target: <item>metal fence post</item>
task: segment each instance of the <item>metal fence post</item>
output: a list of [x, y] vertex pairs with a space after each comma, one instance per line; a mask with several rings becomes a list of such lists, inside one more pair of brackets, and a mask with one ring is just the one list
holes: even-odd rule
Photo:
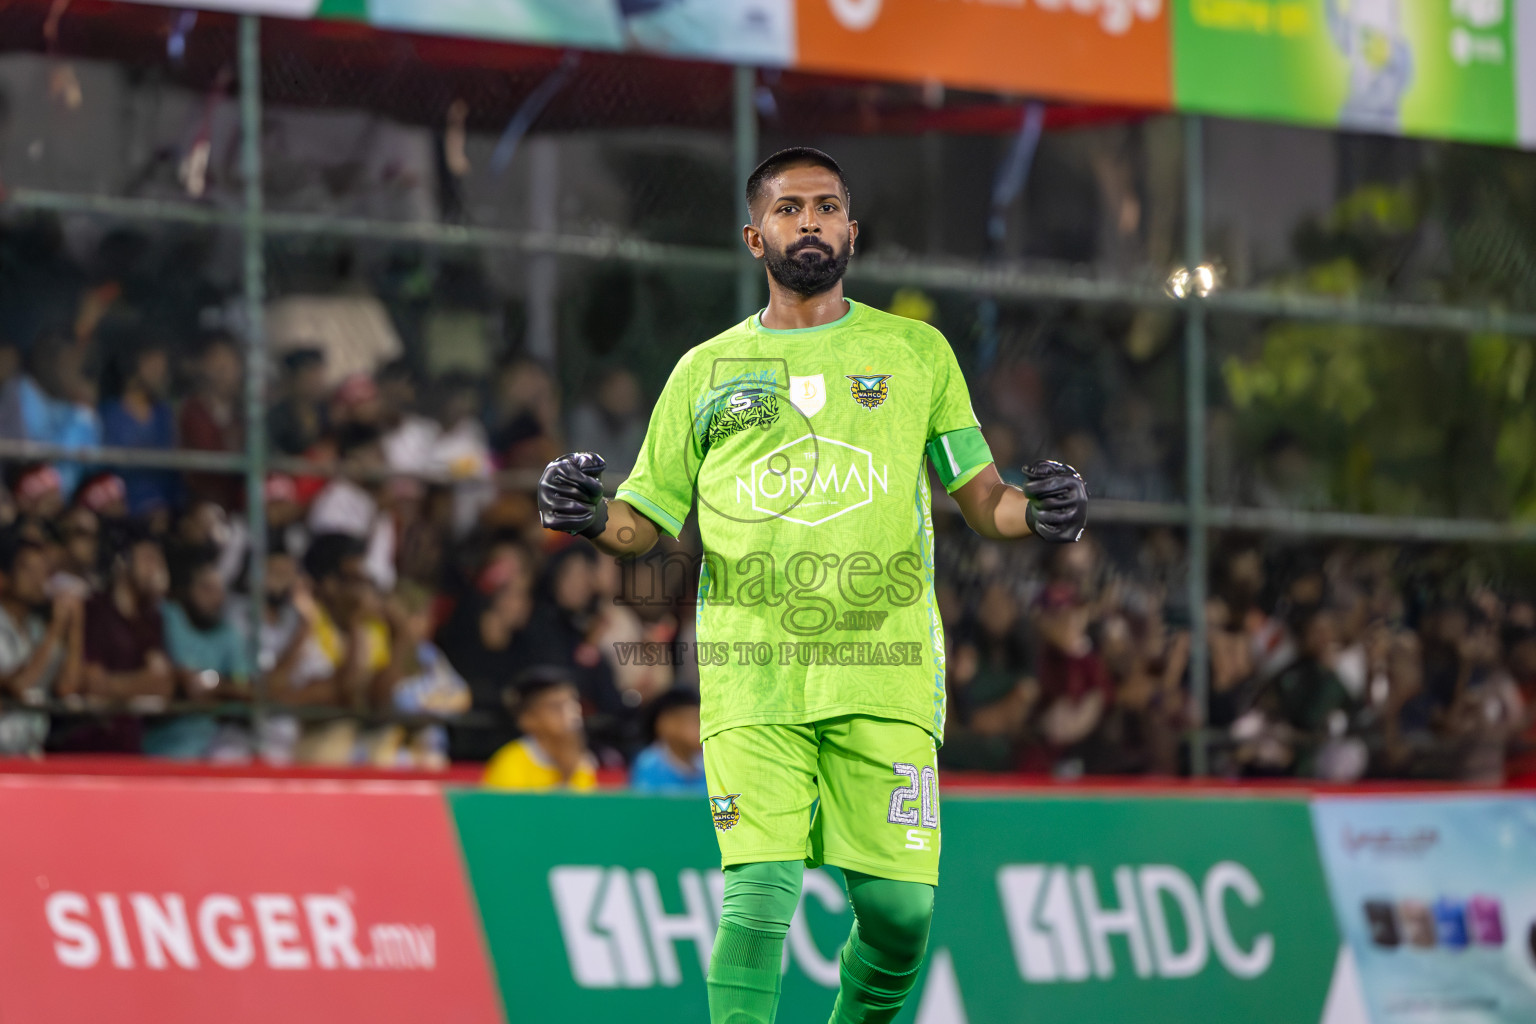
[[266, 473], [266, 379], [268, 365], [264, 315], [265, 275], [261, 142], [260, 17], [246, 13], [239, 18], [239, 52], [241, 167], [244, 182], [243, 231], [244, 297], [246, 337], [245, 390], [245, 473], [250, 540], [247, 586], [250, 633], [249, 647], [253, 690], [253, 723], [258, 729], [266, 712], [266, 684], [264, 667], [260, 663], [260, 634], [264, 619], [264, 574], [267, 540], [264, 489]]
[[1195, 285], [1195, 268], [1204, 263], [1204, 192], [1203, 123], [1198, 116], [1183, 117], [1185, 193], [1185, 265], [1190, 275], [1190, 299], [1186, 304], [1185, 339], [1186, 467], [1188, 522], [1188, 597], [1190, 620], [1190, 647], [1189, 664], [1190, 696], [1197, 715], [1190, 750], [1192, 775], [1202, 776], [1208, 773], [1205, 727], [1209, 696], [1209, 651], [1205, 613], [1208, 565], [1208, 498], [1206, 492], [1206, 304]]
[[[734, 68], [733, 89], [733, 119], [735, 178], [734, 189], [739, 197], [747, 179], [758, 163], [758, 123], [755, 102], [757, 75], [755, 67], [738, 66]], [[760, 309], [760, 290], [762, 286], [762, 271], [738, 240], [737, 295], [737, 316], [744, 319]]]

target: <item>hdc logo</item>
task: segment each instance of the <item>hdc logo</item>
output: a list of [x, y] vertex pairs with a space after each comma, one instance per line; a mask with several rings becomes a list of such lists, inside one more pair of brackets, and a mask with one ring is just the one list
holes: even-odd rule
[[[681, 870], [677, 875], [682, 907], [678, 914], [667, 911], [656, 874], [651, 869], [591, 866], [559, 866], [549, 872], [549, 883], [574, 980], [584, 989], [674, 987], [683, 983], [677, 944], [692, 943], [701, 974], [707, 973], [723, 898], [724, 879], [720, 871]], [[847, 898], [832, 877], [823, 871], [805, 872], [801, 907], [796, 911], [786, 943], [785, 967], [792, 959], [811, 980], [830, 989], [839, 984], [838, 949], [826, 955], [816, 945], [804, 918], [803, 901], [815, 897], [827, 912], [835, 914], [847, 911]]]
[[[1227, 910], [1229, 894], [1250, 909], [1262, 903], [1263, 892], [1246, 867], [1231, 861], [1214, 864], [1199, 887], [1185, 872], [1172, 865], [1118, 866], [1113, 873], [1115, 907], [1105, 907], [1091, 868], [1030, 864], [1005, 866], [998, 871], [998, 885], [1020, 975], [1028, 982], [1086, 981], [1091, 975], [1104, 980], [1115, 976], [1116, 964], [1108, 939], [1116, 934], [1126, 941], [1136, 977], [1188, 978], [1203, 972], [1213, 951], [1224, 968], [1237, 979], [1253, 979], [1267, 972], [1274, 957], [1274, 938], [1268, 933], [1255, 934], [1245, 950], [1234, 937]], [[1182, 950], [1175, 947], [1169, 909], [1179, 916], [1184, 941]]]

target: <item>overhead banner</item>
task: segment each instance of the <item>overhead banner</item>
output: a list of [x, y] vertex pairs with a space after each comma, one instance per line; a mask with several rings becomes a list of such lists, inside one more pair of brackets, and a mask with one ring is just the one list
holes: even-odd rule
[[1441, 1024], [1445, 1022], [1512, 1024], [1536, 1021], [1536, 798], [1528, 797], [1419, 797], [1394, 799], [1320, 798], [1313, 806], [1316, 836], [1326, 867], [1339, 927], [1351, 951], [1374, 1024]]
[[1279, 121], [1320, 127], [1536, 147], [1536, 4], [1511, 0], [429, 0], [136, 0], [160, 5], [369, 22], [379, 28], [605, 51], [621, 51], [924, 83], [1052, 99]]
[[502, 1020], [441, 791], [435, 786], [11, 778], [0, 781], [0, 1024], [71, 1024], [106, 1020], [126, 1024], [327, 1024], [334, 1021], [444, 1021], [491, 1024]]
[[795, 60], [794, 0], [429, 0], [368, 0], [368, 20], [379, 27], [607, 50], [633, 50], [674, 56], [768, 65], [789, 65]]
[[1515, 4], [1504, 0], [1174, 0], [1174, 103], [1182, 110], [1380, 132], [1509, 144], [1517, 140]]
[[1165, 0], [1021, 0], [1011, 3], [989, 3], [972, 0], [799, 0], [797, 67], [884, 78], [939, 81], [954, 86], [1165, 109], [1170, 104], [1169, 33]]
[[[379, 27], [608, 50], [623, 50], [894, 79], [942, 82], [954, 86], [1165, 109], [1171, 101], [1166, 0], [820, 0], [431, 0], [366, 0], [366, 18]], [[319, 15], [355, 17], [359, 0], [325, 0]]]
[[[945, 851], [928, 964], [901, 1021], [928, 1024], [971, 1022], [1078, 1024], [1085, 1020], [1125, 1020], [1145, 1024], [1186, 1024], [1191, 1020], [1238, 1020], [1253, 1024], [1364, 1024], [1357, 1018], [1325, 1015], [1341, 949], [1303, 800], [970, 798], [956, 797], [943, 804]], [[585, 799], [459, 791], [449, 796], [510, 1019], [531, 1022], [622, 1020], [634, 1024], [704, 1024], [708, 1019], [703, 981], [717, 923], [723, 882], [706, 802], [603, 794]], [[804, 895], [787, 942], [782, 1020], [822, 1020], [829, 1012], [838, 980], [837, 955], [853, 921], [837, 872], [821, 869], [807, 873]]]
[[[184, 9], [191, 7], [209, 10], [245, 13], [299, 19], [315, 17], [321, 13], [322, 0], [196, 0], [190, 3], [179, 0], [130, 0], [134, 2]], [[366, 3], [368, 0], [340, 0], [347, 6]]]

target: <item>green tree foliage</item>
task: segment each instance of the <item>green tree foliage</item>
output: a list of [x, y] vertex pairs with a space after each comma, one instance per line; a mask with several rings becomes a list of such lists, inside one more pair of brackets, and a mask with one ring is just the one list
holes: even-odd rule
[[[1377, 513], [1536, 519], [1536, 344], [1531, 339], [1279, 320], [1261, 326], [1230, 324], [1219, 374], [1245, 450], [1253, 453], [1281, 429], [1296, 437], [1317, 464], [1333, 509]], [[1416, 174], [1397, 185], [1369, 184], [1345, 196], [1328, 214], [1296, 232], [1299, 269], [1270, 283], [1279, 290], [1357, 299], [1391, 299], [1529, 308], [1536, 297], [1536, 178], [1530, 154], [1437, 145]]]

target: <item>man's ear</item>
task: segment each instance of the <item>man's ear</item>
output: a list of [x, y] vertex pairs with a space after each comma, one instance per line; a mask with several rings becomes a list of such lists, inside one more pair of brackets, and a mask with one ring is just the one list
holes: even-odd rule
[[855, 220], [849, 220], [849, 255], [854, 253], [859, 231], [859, 223]]
[[754, 259], [763, 259], [765, 248], [761, 231], [755, 224], [750, 223], [742, 227], [742, 239]]

